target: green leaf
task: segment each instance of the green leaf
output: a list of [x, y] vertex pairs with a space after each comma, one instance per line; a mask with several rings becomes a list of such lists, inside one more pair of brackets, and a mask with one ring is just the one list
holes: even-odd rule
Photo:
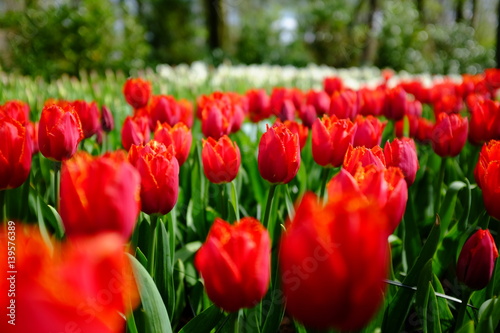
[[128, 253], [128, 255], [132, 265], [141, 300], [145, 315], [146, 332], [153, 333], [161, 332], [164, 333], [171, 333], [172, 331], [169, 317], [161, 296], [153, 280], [147, 271], [137, 259]]
[[136, 248], [136, 253], [135, 255], [138, 260], [145, 269], [147, 269], [148, 265], [148, 260], [144, 253], [143, 253], [139, 247]]
[[190, 320], [178, 333], [199, 333], [210, 332], [224, 316], [224, 315], [221, 309], [214, 305], [212, 305], [202, 312], [197, 316]]
[[198, 241], [196, 241], [189, 243], [185, 244], [183, 248], [179, 249], [175, 254], [175, 261], [180, 260], [183, 262], [187, 261], [187, 260], [197, 252], [202, 245], [202, 242]]
[[474, 323], [473, 321], [469, 321], [465, 323], [460, 329], [455, 332], [457, 333], [475, 333], [474, 327]]
[[461, 181], [455, 181], [450, 184], [447, 191], [445, 198], [441, 205], [441, 208], [439, 214], [441, 221], [441, 240], [446, 232], [447, 232], [454, 213], [457, 199], [458, 192], [467, 186], [467, 184]]
[[442, 333], [441, 327], [441, 323], [438, 302], [434, 289], [429, 281], [429, 294], [428, 301], [427, 318], [424, 322], [425, 324], [424, 328], [424, 332], [435, 333]]
[[[446, 299], [439, 297], [437, 299], [438, 304], [441, 325], [442, 331], [447, 331], [451, 328], [453, 321], [453, 315], [449, 307], [448, 302]], [[444, 290], [437, 276], [434, 273], [433, 278], [433, 283], [432, 285], [435, 293], [445, 294]]]
[[[420, 272], [418, 282], [416, 294], [416, 308], [419, 315], [423, 323], [427, 323], [427, 312], [429, 297], [430, 283], [433, 277], [432, 268], [432, 259], [429, 259]], [[424, 325], [424, 333], [426, 331]]]
[[479, 310], [479, 314], [478, 331], [487, 327], [492, 329], [491, 332], [495, 330], [498, 325], [500, 318], [500, 301], [497, 297], [490, 299], [486, 300], [481, 306]]
[[156, 239], [155, 255], [153, 257], [155, 262], [154, 264], [155, 270], [154, 279], [160, 293], [169, 313], [170, 318], [173, 318], [175, 305], [175, 292], [173, 280], [173, 269], [170, 251], [169, 240], [165, 227], [165, 224], [159, 219], [155, 232], [156, 234], [155, 240]]

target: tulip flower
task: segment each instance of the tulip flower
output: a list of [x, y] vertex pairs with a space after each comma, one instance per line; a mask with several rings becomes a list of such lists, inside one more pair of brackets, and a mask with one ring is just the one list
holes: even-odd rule
[[473, 234], [464, 244], [460, 253], [457, 263], [457, 269], [456, 273], [459, 280], [471, 289], [478, 290], [485, 288], [489, 283], [493, 273], [496, 260], [498, 256], [498, 251], [493, 238], [489, 230], [484, 230], [480, 229]]
[[[0, 332], [100, 332], [117, 333], [125, 331], [126, 322], [123, 316], [129, 314], [139, 303], [138, 293], [129, 259], [124, 252], [123, 239], [116, 234], [108, 233], [92, 237], [73, 239], [69, 242], [60, 243], [52, 240], [53, 249], [48, 246], [38, 229], [26, 226], [17, 232], [15, 242], [16, 259], [15, 263], [17, 275], [7, 270], [7, 251], [1, 251], [0, 258], [4, 264], [0, 273], [0, 305], [4, 311], [4, 318], [0, 322]], [[0, 246], [5, 249], [13, 245], [8, 245], [7, 233], [3, 229], [0, 233]], [[9, 294], [11, 283], [15, 284], [14, 296]], [[15, 310], [10, 313], [9, 306]], [[10, 318], [9, 313], [15, 314]]]
[[38, 137], [39, 123], [37, 122], [28, 122], [26, 125], [26, 129], [28, 134], [30, 138], [30, 147], [32, 154], [33, 155], [39, 152]]
[[123, 93], [128, 104], [132, 106], [135, 110], [146, 106], [148, 103], [152, 93], [152, 88], [150, 82], [139, 78], [128, 78], [123, 87]]
[[18, 121], [7, 116], [0, 116], [0, 190], [9, 189], [18, 187], [24, 183], [28, 177], [31, 168], [32, 154], [31, 140], [26, 128]]
[[138, 145], [145, 144], [150, 141], [150, 134], [149, 121], [147, 117], [141, 116], [133, 116], [135, 117], [128, 116], [125, 120], [121, 131], [122, 145], [124, 149], [129, 150], [132, 145]]
[[101, 127], [104, 132], [109, 132], [113, 130], [114, 128], [114, 119], [112, 114], [108, 107], [107, 107], [103, 105], [101, 108]]
[[345, 170], [354, 175], [358, 168], [358, 167], [362, 166], [375, 165], [379, 169], [386, 169], [386, 163], [383, 149], [379, 145], [372, 148], [360, 147], [355, 147], [349, 146], [345, 155], [345, 157], [342, 165]]
[[248, 101], [248, 105], [249, 117], [251, 121], [256, 123], [264, 119], [269, 118], [271, 114], [270, 103], [270, 98], [264, 89], [251, 89], [246, 92], [245, 96], [247, 97]]
[[150, 124], [150, 128], [152, 131], [158, 122], [163, 123], [167, 123], [171, 126], [173, 126], [180, 121], [181, 115], [181, 109], [177, 102], [173, 96], [165, 95], [155, 95], [151, 97], [151, 102], [148, 107], [149, 113]]
[[373, 89], [373, 90], [366, 88], [362, 88], [358, 91], [359, 107], [359, 114], [365, 116], [371, 115], [374, 116], [380, 116], [383, 111], [385, 100], [385, 91], [382, 89]]
[[[418, 123], [417, 130], [415, 136], [415, 137], [419, 142], [424, 143], [428, 143], [430, 140], [431, 135], [434, 127], [434, 123], [431, 121], [425, 118], [418, 118]], [[411, 129], [411, 123], [410, 125], [410, 131]]]
[[286, 231], [282, 236], [280, 245], [279, 260], [281, 275], [281, 285], [285, 296], [287, 313], [308, 327], [319, 329], [333, 328], [344, 331], [355, 331], [366, 325], [379, 308], [383, 300], [384, 282], [388, 272], [387, 219], [384, 212], [373, 202], [368, 202], [354, 192], [350, 193], [345, 192], [332, 195], [324, 207], [314, 194], [306, 193], [296, 211], [295, 217], [287, 223]]
[[38, 141], [40, 151], [45, 157], [55, 161], [61, 161], [70, 158], [77, 150], [79, 142], [83, 139], [83, 133], [81, 123], [79, 117], [74, 108], [70, 104], [63, 107], [56, 105], [48, 105], [43, 108], [39, 122]]
[[315, 113], [319, 116], [321, 116], [329, 111], [330, 105], [330, 95], [324, 91], [320, 91], [310, 90], [306, 95], [306, 103], [307, 105], [311, 105], [314, 107]]
[[228, 103], [216, 100], [215, 100], [203, 108], [201, 112], [202, 130], [203, 134], [207, 137], [212, 137], [215, 139], [217, 139], [224, 135], [228, 135], [231, 131], [232, 119], [232, 112], [231, 107]]
[[179, 100], [178, 101], [178, 105], [180, 109], [180, 118], [179, 122], [181, 122], [185, 124], [190, 129], [193, 125], [193, 106], [191, 102], [185, 99], [181, 99]]
[[360, 146], [364, 146], [367, 148], [371, 148], [380, 145], [382, 138], [382, 134], [386, 125], [386, 121], [383, 122], [376, 118], [370, 115], [365, 117], [358, 115], [355, 120], [357, 127], [354, 137], [353, 144], [354, 147]]
[[386, 93], [384, 108], [384, 115], [388, 118], [396, 121], [402, 119], [407, 112], [407, 94], [401, 86], [397, 86], [397, 87], [387, 90]]
[[301, 120], [303, 125], [309, 128], [311, 128], [313, 124], [317, 117], [317, 114], [315, 108], [311, 105], [305, 104], [301, 106], [302, 107], [298, 110], [299, 112], [299, 117]]
[[60, 214], [68, 237], [77, 237], [83, 235], [93, 235], [109, 231], [117, 232], [125, 239], [129, 238], [133, 231], [140, 208], [139, 196], [140, 184], [140, 176], [133, 166], [127, 162], [125, 154], [121, 151], [98, 157], [92, 157], [88, 154], [83, 152], [75, 154], [72, 159], [67, 160], [62, 164], [60, 202]]
[[485, 77], [484, 81], [485, 81], [487, 87], [490, 91], [493, 96], [495, 95], [496, 89], [500, 88], [500, 70], [496, 68], [489, 68], [484, 71]]
[[448, 156], [453, 157], [459, 154], [466, 143], [468, 131], [468, 119], [464, 118], [457, 114], [452, 114], [440, 113], [438, 116], [430, 136], [432, 147], [435, 153], [442, 157], [446, 157]]
[[499, 220], [500, 220], [500, 204], [499, 206], [500, 198], [499, 184], [500, 174], [500, 140], [492, 140], [483, 146], [479, 156], [479, 160], [474, 171], [475, 180], [483, 193], [483, 199], [486, 209], [490, 215]]
[[267, 130], [262, 136], [259, 143], [258, 162], [259, 171], [262, 177], [273, 184], [285, 184], [291, 181], [296, 175], [300, 166], [300, 145], [298, 135], [294, 134], [282, 123], [276, 123], [271, 127], [267, 126]]
[[329, 196], [333, 196], [339, 193], [354, 191], [358, 193], [368, 201], [374, 201], [385, 213], [388, 219], [386, 228], [389, 233], [393, 232], [399, 224], [405, 212], [408, 195], [407, 186], [403, 174], [399, 168], [391, 167], [384, 169], [377, 168], [375, 165], [369, 165], [365, 167], [359, 167], [353, 176], [343, 169], [331, 179], [328, 185], [328, 190]]
[[500, 139], [500, 104], [499, 102], [486, 99], [475, 101], [472, 106], [471, 104], [469, 130], [469, 141], [474, 144], [478, 145], [493, 139]]
[[307, 127], [302, 124], [295, 121], [286, 120], [283, 123], [291, 132], [298, 135], [300, 147], [302, 150], [306, 143], [308, 137], [309, 131], [308, 127]]
[[330, 96], [336, 92], [344, 90], [344, 84], [342, 79], [338, 77], [332, 76], [330, 77], [325, 77], [323, 81], [323, 87], [325, 92]]
[[295, 119], [295, 115], [296, 111], [293, 101], [288, 99], [285, 99], [282, 104], [280, 111], [278, 114], [278, 117], [282, 122], [287, 121], [292, 121]]
[[29, 115], [30, 109], [28, 104], [24, 102], [17, 100], [11, 100], [0, 106], [0, 114], [4, 113], [3, 114], [18, 121], [23, 125], [26, 125], [29, 121]]
[[337, 119], [337, 117], [325, 115], [321, 119], [317, 118], [312, 127], [312, 154], [315, 161], [318, 164], [325, 167], [338, 167], [342, 164], [345, 155], [348, 148], [353, 142], [357, 126], [348, 119]]
[[337, 92], [331, 95], [330, 100], [330, 106], [328, 112], [330, 116], [334, 115], [340, 119], [347, 119], [354, 120], [359, 111], [359, 102], [357, 92], [350, 90], [342, 90], [344, 91]]
[[230, 182], [235, 179], [238, 173], [241, 162], [241, 158], [240, 151], [236, 143], [232, 141], [228, 136], [224, 135], [216, 141], [211, 137], [206, 140], [203, 140], [202, 159], [204, 173], [208, 180], [215, 184], [226, 183]]
[[141, 187], [140, 191], [141, 205], [141, 210], [148, 214], [160, 213], [161, 214], [166, 214], [172, 210], [176, 203], [178, 198], [179, 184], [179, 165], [172, 145], [167, 147], [163, 144], [154, 140], [144, 145], [132, 145], [129, 153], [128, 158], [132, 165], [138, 170], [141, 177]]
[[387, 141], [384, 147], [384, 154], [387, 168], [392, 166], [400, 168], [404, 175], [408, 186], [412, 185], [415, 180], [416, 175], [419, 165], [415, 143], [412, 139], [406, 138], [401, 139], [394, 139], [392, 143]]
[[88, 102], [81, 100], [77, 100], [70, 103], [74, 108], [80, 119], [82, 127], [84, 138], [88, 138], [97, 133], [99, 128], [100, 124], [99, 110], [95, 102], [88, 103]]
[[267, 292], [270, 280], [270, 264], [271, 244], [269, 236], [265, 228], [254, 218], [246, 217], [232, 225], [218, 218], [214, 222], [208, 235], [207, 239], [195, 256], [194, 265], [202, 276], [208, 297], [219, 307], [229, 312], [233, 312], [243, 308], [248, 308], [257, 305]]
[[180, 167], [184, 164], [188, 157], [190, 152], [192, 141], [192, 137], [191, 130], [187, 126], [182, 123], [178, 123], [172, 127], [166, 123], [163, 124], [157, 123], [157, 127], [154, 134], [154, 140], [162, 143], [166, 146], [173, 145], [175, 152], [175, 156], [177, 159]]

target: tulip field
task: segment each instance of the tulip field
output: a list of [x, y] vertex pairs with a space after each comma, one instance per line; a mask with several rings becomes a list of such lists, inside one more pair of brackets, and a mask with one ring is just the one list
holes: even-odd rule
[[160, 66], [128, 75], [109, 71], [104, 76], [82, 72], [79, 79], [65, 76], [50, 82], [0, 72], [0, 332], [127, 332], [131, 333], [198, 332], [496, 332], [500, 319], [500, 269], [497, 263], [500, 227], [500, 70], [489, 69], [482, 73], [444, 76], [415, 75], [371, 68], [334, 69], [329, 67], [221, 66], [215, 69], [196, 62], [190, 66]]

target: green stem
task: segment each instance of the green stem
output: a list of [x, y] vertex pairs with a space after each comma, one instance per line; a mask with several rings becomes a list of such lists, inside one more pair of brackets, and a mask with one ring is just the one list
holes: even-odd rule
[[60, 191], [61, 171], [61, 162], [57, 161], [56, 161], [54, 162], [53, 163], [53, 168], [55, 177], [54, 188], [54, 197], [56, 208], [57, 211], [60, 212]]
[[436, 195], [435, 200], [435, 214], [439, 214], [440, 210], [441, 200], [441, 192], [444, 180], [447, 159], [448, 158], [444, 157], [442, 158], [438, 177], [438, 181], [436, 185], [436, 189], [435, 194]]
[[156, 229], [159, 217], [159, 214], [151, 214], [150, 217], [151, 222], [150, 226], [148, 244], [149, 242], [148, 261], [149, 271], [152, 277], [156, 276], [155, 275], [155, 264], [154, 266], [156, 247], [156, 234], [155, 229]]
[[269, 230], [269, 220], [271, 208], [274, 196], [275, 191], [277, 186], [277, 184], [271, 184], [268, 194], [265, 211], [262, 221], [263, 225]]
[[226, 184], [224, 183], [218, 185], [221, 192], [221, 195], [220, 206], [221, 204], [220, 211], [222, 219], [227, 220], [228, 218], [228, 211], [227, 207], [228, 203], [227, 196], [225, 188], [226, 188]]
[[328, 182], [331, 168], [323, 168], [321, 174], [321, 186], [319, 196], [320, 200], [325, 200], [326, 187]]
[[236, 221], [238, 221], [240, 220], [239, 207], [238, 197], [235, 183], [233, 180], [230, 184], [231, 188], [231, 200], [235, 211], [236, 217]]
[[6, 209], [6, 191], [8, 190], [0, 190], [0, 210], [1, 208], [0, 214], [0, 218], [1, 222], [6, 222], [7, 218]]
[[471, 296], [473, 291], [467, 287], [465, 287], [465, 289], [461, 299], [463, 301], [462, 302], [459, 308], [459, 311], [456, 318], [455, 325], [455, 331], [459, 330], [462, 326], [464, 321], [467, 308], [468, 304], [468, 302]]

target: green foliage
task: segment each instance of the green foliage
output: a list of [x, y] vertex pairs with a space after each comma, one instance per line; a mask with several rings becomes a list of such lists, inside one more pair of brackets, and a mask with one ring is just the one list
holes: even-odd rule
[[[72, 75], [78, 75], [80, 71], [93, 69], [102, 72], [107, 68], [127, 70], [134, 67], [141, 67], [145, 65], [142, 60], [148, 47], [142, 39], [143, 31], [139, 25], [124, 11], [112, 6], [111, 1], [93, 0], [83, 0], [77, 5], [68, 1], [48, 6], [35, 3], [23, 11], [8, 12], [1, 17], [0, 21], [6, 28], [8, 32], [7, 37], [10, 53], [3, 54], [0, 58], [3, 68], [16, 68], [21, 74], [37, 75], [45, 77], [58, 76], [64, 73]], [[116, 25], [119, 13], [123, 15], [122, 27]]]

